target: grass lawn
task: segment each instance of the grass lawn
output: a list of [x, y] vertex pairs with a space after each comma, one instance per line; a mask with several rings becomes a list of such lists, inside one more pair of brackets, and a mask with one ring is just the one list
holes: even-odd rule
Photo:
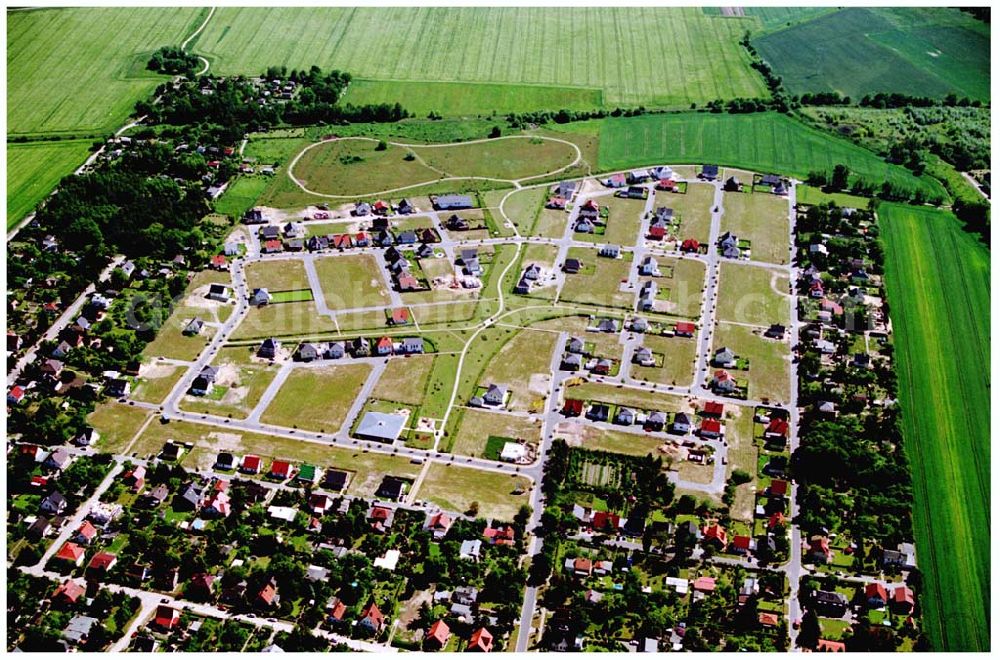
[[559, 297], [561, 301], [606, 307], [633, 309], [636, 297], [635, 291], [618, 291], [622, 281], [628, 279], [631, 263], [631, 253], [623, 251], [621, 259], [613, 259], [598, 256], [598, 249], [593, 249], [573, 247], [568, 250], [568, 258], [578, 258], [584, 266], [579, 273], [568, 275]]
[[824, 192], [822, 189], [806, 185], [798, 185], [795, 189], [797, 203], [815, 205], [821, 204], [832, 201], [838, 206], [842, 207], [857, 208], [863, 209], [868, 207], [869, 199], [867, 198], [839, 192]]
[[525, 440], [536, 444], [541, 434], [541, 423], [530, 421], [523, 417], [466, 408], [460, 411], [461, 418], [450, 440], [452, 453], [478, 457], [486, 457], [486, 446], [490, 436]]
[[242, 218], [245, 213], [256, 204], [258, 199], [270, 183], [271, 179], [262, 175], [252, 176], [238, 175], [230, 183], [224, 192], [213, 204], [215, 211], [236, 219]]
[[[478, 503], [479, 515], [505, 521], [512, 520], [521, 506], [527, 504], [531, 482], [526, 478], [479, 470], [444, 465], [435, 463], [429, 469], [416, 495], [417, 499], [432, 502], [450, 511], [466, 512], [474, 502]], [[522, 494], [514, 495], [519, 489]]]
[[248, 289], [265, 288], [270, 292], [309, 289], [309, 283], [303, 263], [300, 259], [282, 259], [269, 261], [258, 261], [247, 264], [245, 271]]
[[[249, 8], [227, 7], [219, 9], [191, 48], [212, 60], [213, 72], [221, 74], [255, 74], [274, 64], [301, 69], [313, 64], [352, 72], [359, 79], [402, 81], [436, 81], [477, 83], [415, 92], [415, 108], [428, 107], [424, 97], [444, 105], [434, 109], [448, 115], [450, 105], [462, 108], [475, 101], [478, 114], [514, 105], [521, 111], [536, 109], [541, 101], [559, 103], [547, 109], [568, 107], [565, 92], [519, 92], [499, 108], [491, 102], [506, 99], [481, 86], [486, 83], [570, 87], [601, 90], [604, 105], [686, 106], [718, 98], [761, 97], [767, 93], [763, 81], [749, 66], [749, 58], [737, 43], [748, 25], [743, 20], [723, 20], [707, 16], [698, 8], [576, 8], [570, 13], [556, 7], [460, 8]], [[390, 90], [378, 90], [378, 98], [400, 102], [409, 109], [414, 86], [409, 84]], [[260, 45], [253, 36], [265, 33], [297, 36], [293, 38]], [[581, 58], [579, 49], [584, 38], [590, 55]], [[390, 40], [371, 40], [373, 34], [396, 35]], [[671, 71], [683, 71], [685, 75], [669, 75]]]
[[572, 163], [577, 156], [574, 148], [564, 143], [538, 137], [516, 136], [480, 142], [440, 146], [414, 147], [414, 151], [420, 159], [433, 169], [446, 172], [452, 176], [485, 177], [505, 179], [517, 179], [539, 175], [558, 170]]
[[390, 302], [389, 290], [381, 270], [372, 255], [364, 254], [321, 258], [314, 261], [326, 304], [331, 309], [344, 309], [370, 307], [386, 305]]
[[99, 432], [101, 436], [96, 447], [101, 451], [115, 453], [120, 453], [126, 448], [148, 417], [154, 413], [144, 408], [138, 408], [113, 401], [105, 401], [97, 406], [91, 414], [87, 416], [87, 423]]
[[542, 208], [538, 215], [533, 227], [529, 233], [532, 236], [537, 236], [545, 238], [562, 238], [565, 232], [568, 222], [568, 214], [564, 211], [559, 210]]
[[853, 7], [823, 15], [753, 39], [754, 46], [782, 79], [790, 94], [834, 91], [855, 99], [878, 91], [940, 98], [949, 93], [986, 101], [990, 99], [990, 61], [987, 54], [991, 31], [988, 26], [961, 12], [932, 7], [884, 9]]
[[602, 90], [587, 88], [504, 84], [353, 79], [342, 101], [358, 105], [374, 103], [393, 103], [403, 100], [405, 108], [418, 117], [422, 117], [433, 111], [446, 116], [476, 116], [488, 108], [500, 114], [554, 108], [564, 108], [574, 110], [590, 110], [602, 105]]
[[393, 145], [379, 151], [377, 141], [354, 139], [343, 139], [316, 144], [303, 153], [292, 170], [293, 175], [310, 190], [322, 194], [345, 195], [365, 195], [416, 184], [435, 181], [443, 175], [417, 159], [405, 160], [409, 149]]
[[654, 208], [662, 206], [674, 209], [676, 215], [680, 217], [679, 239], [683, 240], [689, 238], [695, 239], [704, 244], [708, 244], [711, 222], [711, 212], [714, 202], [715, 188], [710, 184], [689, 183], [685, 193], [673, 193], [656, 191]]
[[664, 337], [653, 335], [645, 335], [641, 343], [663, 357], [661, 367], [644, 367], [633, 364], [631, 368], [631, 376], [636, 379], [663, 384], [678, 385], [685, 385], [690, 383], [694, 376], [697, 341], [693, 338], [671, 337]]
[[91, 8], [29, 10], [10, 12], [7, 25], [8, 135], [45, 133], [90, 134], [100, 138], [121, 126], [137, 101], [144, 98], [169, 77], [146, 71], [145, 66], [151, 53], [161, 46], [177, 45], [201, 23], [208, 9], [152, 7]]
[[422, 404], [426, 396], [426, 388], [436, 356], [429, 355], [413, 356], [403, 359], [391, 359], [375, 387], [372, 393], [372, 397], [418, 406]]
[[682, 113], [649, 115], [627, 118], [608, 118], [587, 129], [600, 132], [600, 167], [603, 171], [663, 163], [715, 163], [757, 171], [785, 173], [804, 179], [813, 169], [831, 172], [836, 164], [847, 163], [853, 173], [876, 183], [888, 180], [908, 190], [923, 189], [929, 194], [944, 194], [944, 189], [937, 181], [928, 177], [918, 178], [901, 166], [889, 164], [873, 152], [808, 126], [799, 120], [777, 113], [729, 114]]
[[748, 372], [731, 370], [732, 375], [738, 379], [745, 378], [749, 380], [748, 398], [757, 400], [770, 399], [771, 403], [787, 402], [790, 394], [790, 350], [787, 344], [761, 337], [750, 328], [722, 322], [717, 325], [713, 338], [713, 351], [724, 346], [732, 348], [737, 355], [750, 360], [750, 368]]
[[989, 370], [990, 316], [989, 312], [990, 252], [946, 212], [884, 203], [878, 214], [887, 257], [885, 278], [894, 328], [903, 430], [913, 477], [914, 501], [913, 524], [924, 582], [921, 604], [924, 612], [924, 629], [935, 649], [953, 651], [990, 649], [989, 624], [990, 592], [990, 547], [978, 541], [990, 518], [990, 467]]
[[521, 331], [506, 342], [485, 368], [480, 379], [481, 386], [493, 383], [507, 385], [511, 391], [508, 409], [518, 411], [537, 412], [542, 410], [551, 382], [550, 364], [558, 337], [556, 333], [526, 329]]
[[334, 432], [340, 429], [345, 420], [348, 410], [361, 390], [371, 370], [371, 365], [360, 363], [317, 368], [294, 369], [261, 417], [263, 423], [323, 432]]
[[721, 223], [721, 232], [731, 231], [740, 239], [751, 241], [751, 260], [760, 261], [778, 264], [788, 264], [790, 240], [788, 213], [789, 205], [787, 199], [768, 194], [725, 193], [723, 204], [724, 211]]
[[334, 324], [329, 316], [319, 316], [314, 302], [299, 302], [267, 305], [261, 308], [251, 308], [244, 319], [229, 338], [233, 340], [263, 338], [271, 336], [282, 337], [306, 337], [317, 334], [337, 332]]
[[140, 401], [157, 404], [162, 403], [166, 397], [177, 383], [183, 376], [185, 371], [184, 367], [168, 364], [159, 364], [153, 362], [144, 366], [136, 384], [132, 391], [130, 398]]
[[7, 228], [12, 228], [52, 191], [63, 177], [70, 174], [85, 161], [90, 150], [92, 140], [64, 140], [51, 142], [38, 142], [21, 144], [7, 143]]
[[790, 318], [788, 291], [789, 282], [786, 274], [764, 268], [728, 262], [722, 262], [721, 267], [717, 316], [719, 320], [743, 323], [766, 327], [773, 323], [778, 323], [787, 326]]

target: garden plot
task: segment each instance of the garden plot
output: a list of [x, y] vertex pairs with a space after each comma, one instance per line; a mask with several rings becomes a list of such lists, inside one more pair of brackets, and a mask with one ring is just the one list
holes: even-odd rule
[[659, 191], [655, 191], [654, 209], [660, 207], [672, 208], [676, 216], [680, 218], [679, 240], [696, 239], [702, 244], [708, 244], [711, 221], [711, 211], [714, 203], [715, 187], [706, 183], [689, 183], [685, 193], [672, 193]]
[[706, 268], [703, 262], [693, 259], [677, 259], [654, 257], [657, 261], [661, 277], [641, 277], [639, 286], [651, 278], [657, 284], [657, 295], [653, 311], [666, 314], [694, 319], [700, 315], [705, 285]]
[[537, 412], [542, 410], [551, 385], [550, 365], [558, 337], [557, 333], [527, 329], [520, 332], [504, 344], [485, 368], [480, 379], [480, 385], [498, 384], [505, 385], [511, 390], [511, 396], [506, 408], [516, 411]]
[[632, 364], [630, 373], [633, 379], [668, 385], [681, 386], [690, 384], [695, 373], [696, 363], [697, 342], [695, 338], [675, 337], [667, 337], [647, 334], [642, 336], [642, 345], [650, 349], [653, 353], [656, 366], [648, 367]]

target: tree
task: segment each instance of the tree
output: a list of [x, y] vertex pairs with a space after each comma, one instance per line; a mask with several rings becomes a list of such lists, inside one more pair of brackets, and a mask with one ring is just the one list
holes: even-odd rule
[[800, 629], [797, 641], [799, 647], [804, 648], [815, 649], [822, 633], [819, 620], [815, 612], [811, 610], [807, 610], [803, 615]]
[[830, 187], [836, 190], [843, 190], [848, 188], [849, 170], [846, 165], [839, 164], [834, 167], [830, 182]]
[[474, 517], [478, 515], [480, 506], [477, 500], [470, 503], [470, 504], [466, 513], [470, 516]]
[[488, 138], [496, 138], [501, 137], [502, 134], [500, 126], [496, 125], [492, 128]]
[[375, 148], [375, 151], [383, 151], [387, 150], [388, 145], [386, 141], [384, 140], [379, 140]]

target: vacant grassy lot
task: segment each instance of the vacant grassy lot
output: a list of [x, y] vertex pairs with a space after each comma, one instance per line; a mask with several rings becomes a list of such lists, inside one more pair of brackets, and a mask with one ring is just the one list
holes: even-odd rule
[[159, 364], [155, 363], [146, 365], [142, 373], [132, 391], [130, 398], [140, 401], [158, 404], [162, 402], [181, 378], [185, 371], [184, 367], [167, 364]]
[[322, 194], [347, 195], [364, 195], [386, 190], [437, 180], [442, 175], [418, 160], [406, 160], [407, 149], [389, 144], [384, 150], [378, 150], [378, 142], [369, 140], [342, 139], [320, 143], [304, 152], [292, 169], [292, 174], [310, 190]]
[[635, 245], [641, 224], [641, 218], [645, 205], [645, 201], [608, 196], [599, 198], [598, 203], [609, 208], [608, 224], [605, 235], [597, 241], [622, 245]]
[[256, 288], [265, 288], [272, 292], [298, 290], [310, 288], [304, 265], [300, 259], [284, 259], [271, 261], [258, 261], [247, 264], [245, 271], [248, 287], [251, 291]]
[[206, 396], [186, 395], [181, 401], [181, 406], [184, 411], [230, 417], [234, 419], [244, 419], [249, 415], [260, 401], [265, 391], [275, 377], [277, 371], [276, 367], [245, 363], [233, 363], [220, 356], [215, 365], [220, 371], [213, 390]]
[[760, 261], [778, 264], [788, 264], [790, 243], [789, 204], [787, 199], [773, 195], [761, 193], [750, 194], [742, 193], [725, 193], [723, 204], [724, 212], [722, 217], [721, 232], [729, 231], [737, 235], [739, 239], [751, 241], [751, 260]]
[[689, 238], [695, 239], [704, 244], [708, 244], [711, 222], [711, 210], [714, 204], [715, 188], [709, 184], [689, 184], [684, 194], [663, 192], [656, 192], [655, 207], [664, 207], [673, 208], [675, 212], [680, 218], [679, 238], [683, 240]]
[[62, 141], [27, 143], [23, 144], [7, 143], [7, 225], [8, 229], [14, 226], [30, 212], [48, 195], [64, 176], [69, 175], [87, 159], [92, 140], [64, 140]]
[[371, 370], [371, 366], [362, 362], [328, 367], [294, 369], [261, 417], [263, 423], [322, 432], [337, 432], [344, 422], [348, 411], [364, 384]]
[[623, 251], [620, 260], [598, 256], [598, 249], [572, 247], [568, 252], [568, 258], [577, 258], [584, 265], [579, 273], [567, 275], [560, 297], [561, 301], [608, 307], [632, 309], [635, 303], [635, 291], [618, 291], [622, 281], [628, 279], [631, 262], [631, 253]]
[[502, 205], [502, 210], [521, 233], [528, 234], [533, 232], [537, 221], [549, 194], [547, 187], [538, 187], [515, 192], [505, 199]]
[[327, 307], [336, 310], [354, 308], [373, 307], [390, 304], [389, 290], [375, 256], [364, 254], [321, 258], [314, 261], [316, 271], [318, 275]]
[[537, 443], [541, 432], [541, 422], [534, 422], [522, 417], [471, 409], [463, 409], [460, 413], [461, 417], [450, 439], [450, 451], [457, 454], [479, 457], [485, 457], [485, 447], [490, 436], [503, 437]]
[[662, 355], [662, 365], [657, 367], [644, 367], [637, 365], [632, 365], [631, 374], [633, 378], [651, 382], [672, 385], [686, 385], [691, 382], [694, 374], [697, 344], [695, 338], [669, 337], [664, 337], [653, 335], [645, 335], [642, 344], [657, 354]]
[[621, 431], [613, 431], [594, 428], [589, 426], [584, 428], [582, 447], [592, 450], [602, 451], [635, 456], [658, 455], [657, 448], [663, 444], [663, 439], [646, 436], [641, 433], [633, 433]]
[[437, 357], [430, 355], [424, 355], [390, 360], [384, 372], [372, 393], [373, 398], [398, 402], [418, 406], [423, 403], [426, 396], [427, 381], [431, 373], [434, 361]]
[[162, 357], [180, 360], [194, 360], [208, 344], [216, 329], [207, 326], [203, 327], [200, 334], [192, 335], [185, 335], [183, 331], [190, 321], [197, 315], [187, 308], [181, 308], [174, 311], [161, 326], [154, 339], [143, 350], [142, 355], [146, 357]]
[[921, 188], [930, 194], [945, 194], [937, 180], [926, 177], [918, 179], [902, 167], [886, 163], [878, 155], [852, 143], [824, 133], [786, 115], [774, 113], [726, 114], [682, 113], [623, 118], [610, 118], [594, 124], [600, 133], [600, 169], [608, 170], [664, 163], [715, 163], [759, 171], [791, 174], [804, 179], [813, 170], [832, 171], [836, 164], [847, 164], [852, 172], [876, 183], [887, 180], [909, 190]]
[[790, 350], [788, 344], [764, 338], [748, 327], [723, 323], [719, 323], [713, 336], [713, 351], [724, 346], [730, 347], [741, 357], [749, 359], [750, 367], [748, 372], [732, 370], [732, 375], [738, 379], [746, 378], [749, 382], [748, 398], [756, 400], [769, 399], [773, 403], [782, 403], [788, 401], [790, 394]]
[[97, 406], [91, 414], [87, 416], [87, 423], [100, 433], [101, 437], [96, 447], [101, 451], [117, 453], [123, 452], [140, 429], [152, 412], [143, 408], [137, 408], [112, 401], [105, 401]]
[[[212, 60], [214, 72], [256, 74], [271, 65], [284, 64], [290, 68], [306, 68], [312, 64], [349, 71], [360, 78], [399, 81], [452, 81], [527, 84], [602, 90], [604, 104], [676, 106], [722, 98], [763, 96], [766, 91], [761, 78], [750, 69], [748, 57], [737, 43], [747, 25], [742, 21], [720, 21], [704, 15], [699, 8], [575, 8], [571, 13], [562, 8], [230, 8], [219, 9], [192, 47]], [[436, 109], [448, 115], [449, 105], [465, 107], [463, 97], [473, 95], [477, 104], [495, 98], [456, 84], [453, 91], [432, 88], [426, 95], [444, 104]], [[389, 90], [378, 90], [381, 99], [398, 101], [408, 108], [413, 87], [403, 86], [394, 98]], [[277, 39], [261, 47], [253, 36], [265, 33], [295, 35], [295, 39]], [[537, 100], [524, 96], [522, 110], [536, 109]], [[394, 35], [391, 39], [370, 39], [373, 34]], [[564, 99], [557, 96], [559, 103], [550, 109], [565, 107]], [[426, 102], [417, 97], [416, 106], [424, 107]], [[503, 44], [502, 54], [497, 53], [496, 44]], [[587, 43], [586, 55], [579, 49]]]
[[750, 324], [760, 326], [767, 326], [773, 323], [779, 323], [787, 326], [790, 318], [788, 291], [789, 283], [787, 275], [770, 269], [727, 262], [721, 264], [717, 317], [719, 320]]
[[413, 151], [429, 166], [454, 176], [485, 177], [515, 179], [539, 175], [563, 168], [575, 160], [576, 152], [571, 146], [557, 141], [534, 137], [520, 136], [463, 144], [439, 146], [414, 147]]
[[796, 203], [816, 205], [825, 203], [831, 201], [842, 207], [863, 208], [867, 208], [869, 202], [868, 198], [842, 193], [835, 192], [829, 193], [817, 188], [806, 185], [800, 185], [795, 187]]
[[601, 89], [590, 88], [504, 84], [354, 79], [343, 98], [344, 103], [363, 104], [401, 102], [405, 108], [418, 117], [422, 117], [433, 111], [446, 116], [474, 116], [482, 114], [485, 109], [495, 110], [499, 114], [556, 108], [575, 110], [589, 110], [603, 106]]
[[641, 282], [653, 278], [659, 287], [660, 298], [670, 304], [663, 310], [670, 314], [694, 319], [700, 314], [706, 271], [704, 263], [694, 259], [673, 259], [661, 257], [657, 259], [662, 277], [652, 278], [642, 277]]
[[479, 470], [444, 465], [435, 463], [429, 469], [416, 495], [417, 499], [432, 502], [447, 510], [466, 513], [474, 503], [478, 504], [478, 515], [506, 521], [512, 520], [521, 506], [528, 503], [528, 494], [531, 482], [526, 478]]
[[902, 421], [914, 487], [914, 529], [924, 582], [923, 594], [924, 628], [934, 648], [956, 652], [989, 649], [990, 547], [979, 540], [990, 519], [990, 482], [989, 355], [990, 318], [989, 309], [990, 252], [962, 229], [960, 223], [946, 212], [887, 204], [880, 207], [880, 226], [886, 250], [886, 281], [894, 326]]
[[244, 319], [237, 327], [229, 338], [233, 340], [253, 339], [271, 337], [308, 337], [319, 334], [336, 332], [336, 327], [329, 316], [319, 316], [314, 302], [298, 302], [294, 303], [273, 304], [260, 308], [251, 308]]
[[486, 367], [480, 379], [481, 386], [493, 383], [506, 385], [512, 390], [508, 409], [533, 412], [542, 410], [551, 381], [550, 365], [558, 336], [556, 333], [525, 329], [506, 342]]
[[856, 99], [874, 92], [896, 92], [910, 95], [940, 97], [950, 93], [988, 101], [990, 96], [989, 26], [953, 9], [915, 8], [870, 9], [855, 7], [831, 13], [768, 34], [753, 40], [755, 47], [782, 78], [790, 93], [835, 91]]
[[238, 175], [230, 183], [224, 192], [213, 204], [215, 211], [227, 215], [232, 218], [237, 219], [241, 218], [248, 210], [254, 206], [271, 181], [270, 177], [260, 176], [250, 176]]
[[7, 108], [8, 134], [48, 133], [104, 135], [119, 127], [132, 110], [135, 102], [146, 97], [159, 83], [169, 78], [144, 69], [150, 54], [163, 45], [177, 45], [198, 26], [208, 10], [192, 8], [143, 7], [99, 8], [91, 7], [8, 12], [7, 21]]

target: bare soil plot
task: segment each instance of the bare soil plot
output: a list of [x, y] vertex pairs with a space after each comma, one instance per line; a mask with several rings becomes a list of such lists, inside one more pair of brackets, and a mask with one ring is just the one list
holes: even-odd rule
[[389, 289], [382, 271], [373, 255], [363, 254], [321, 258], [314, 261], [315, 267], [321, 286], [326, 305], [331, 309], [345, 309], [382, 306], [390, 303]]
[[720, 274], [718, 313], [719, 320], [736, 322], [766, 327], [773, 323], [779, 323], [787, 326], [790, 318], [789, 299], [789, 279], [786, 273], [770, 269], [727, 262], [722, 262]]
[[518, 416], [466, 408], [461, 411], [461, 419], [453, 434], [451, 451], [456, 454], [480, 457], [485, 457], [486, 444], [491, 436], [523, 440], [531, 444], [537, 444], [541, 431], [541, 422]]
[[527, 504], [531, 483], [529, 479], [506, 474], [444, 465], [435, 463], [429, 469], [416, 495], [419, 500], [430, 501], [447, 510], [465, 513], [474, 503], [478, 505], [478, 515], [505, 521], [512, 520], [521, 506]]
[[722, 232], [730, 231], [742, 240], [750, 240], [751, 260], [780, 264], [788, 264], [790, 243], [789, 204], [788, 199], [765, 193], [725, 193], [723, 204], [724, 210], [721, 223]]
[[372, 368], [369, 364], [355, 363], [327, 367], [294, 369], [260, 418], [263, 423], [329, 433], [337, 431], [345, 421], [348, 410], [360, 392]]

